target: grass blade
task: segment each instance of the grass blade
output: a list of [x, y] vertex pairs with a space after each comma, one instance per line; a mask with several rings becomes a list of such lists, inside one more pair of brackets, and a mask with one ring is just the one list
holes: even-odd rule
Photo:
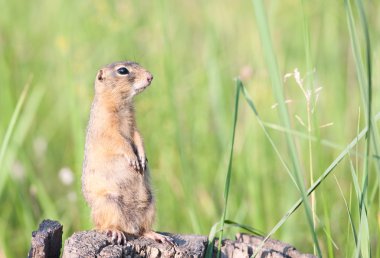
[[[272, 42], [262, 0], [252, 0], [257, 22], [264, 55], [267, 65], [272, 83], [272, 86], [279, 109], [279, 115], [283, 125], [288, 129], [291, 128], [289, 116], [284, 100], [283, 85], [279, 71], [276, 58], [275, 56]], [[287, 133], [286, 138], [287, 144], [292, 162], [293, 170], [297, 185], [305, 205], [305, 210], [307, 219], [310, 229], [315, 247], [319, 257], [323, 256], [322, 255], [314, 225], [311, 209], [307, 196], [304, 183], [303, 182], [302, 170], [300, 164], [294, 140], [291, 135]]]
[[[367, 134], [368, 130], [368, 128], [364, 128], [360, 133], [338, 156], [330, 165], [324, 172], [314, 183], [308, 190], [307, 193], [308, 197], [313, 191], [315, 191], [317, 188], [323, 181], [334, 169], [343, 159], [351, 150], [352, 148], [356, 146], [360, 139], [361, 139]], [[296, 211], [303, 202], [303, 198], [300, 198], [288, 211], [282, 218], [268, 234], [265, 238], [262, 243], [258, 248], [258, 249], [262, 248], [265, 242], [282, 226], [291, 215], [292, 214]]]
[[214, 243], [215, 236], [218, 231], [217, 228], [219, 225], [219, 221], [212, 226], [212, 227], [209, 233], [208, 239], [208, 243], [205, 256], [207, 258], [211, 258], [213, 257]]
[[235, 101], [234, 112], [233, 125], [232, 136], [230, 152], [229, 159], [228, 168], [226, 178], [224, 193], [224, 207], [222, 216], [220, 224], [221, 224], [221, 230], [219, 236], [218, 249], [218, 253], [217, 257], [220, 257], [221, 242], [222, 242], [224, 227], [224, 222], [225, 224], [227, 210], [229, 193], [231, 176], [232, 170], [232, 164], [233, 150], [235, 138], [235, 134], [238, 115], [239, 98], [240, 92], [242, 85], [241, 81], [237, 79], [236, 82], [236, 90]]
[[[8, 126], [3, 140], [2, 143], [0, 151], [0, 172], [3, 167], [3, 162], [6, 150], [7, 150], [12, 134], [14, 131], [15, 125], [17, 121], [24, 103], [33, 78], [32, 74], [27, 81], [23, 89], [16, 105], [16, 107], [12, 115], [10, 122]], [[7, 175], [5, 171], [2, 173], [0, 173], [0, 192], [1, 194], [5, 184], [6, 178]]]
[[[373, 122], [374, 118], [372, 116], [372, 71], [371, 52], [371, 48], [368, 25], [363, 6], [362, 1], [356, 1], [359, 11], [359, 15], [361, 19], [362, 29], [363, 27], [366, 48], [365, 49], [366, 56], [367, 72], [365, 72], [361, 50], [355, 26], [354, 16], [352, 10], [351, 4], [349, 0], [345, 0], [345, 8], [347, 21], [355, 64], [357, 77], [358, 77], [359, 87], [361, 94], [363, 105], [365, 109], [367, 124], [370, 124], [370, 127], [374, 127], [374, 130], [369, 130], [370, 137], [375, 157], [379, 155], [380, 144], [379, 143], [379, 135], [376, 123]], [[378, 183], [373, 191], [376, 192], [380, 186], [380, 159], [375, 159]], [[368, 146], [368, 150], [370, 150], [370, 146]]]
[[260, 126], [264, 132], [264, 133], [278, 157], [280, 161], [284, 167], [289, 176], [292, 180], [296, 187], [298, 187], [296, 181], [289, 168], [277, 147], [267, 131], [264, 123], [261, 119], [252, 99], [249, 95], [249, 94], [242, 83], [242, 89], [243, 95], [252, 111], [253, 111]]
[[[367, 108], [367, 125], [368, 129], [366, 143], [366, 153], [364, 167], [364, 176], [362, 184], [362, 189], [359, 206], [360, 216], [360, 221], [358, 239], [358, 245], [357, 252], [360, 250], [363, 257], [370, 257], [371, 252], [370, 239], [369, 227], [367, 210], [368, 202], [368, 193], [369, 163], [369, 158], [371, 149], [372, 123], [372, 71], [371, 52], [371, 48], [369, 32], [367, 20], [362, 1], [361, 0], [357, 0], [356, 3], [358, 7], [362, 26], [364, 33], [367, 71], [366, 76], [368, 100], [366, 108]], [[380, 177], [377, 178], [380, 180]]]
[[[352, 215], [352, 214], [349, 207], [347, 202], [344, 196], [344, 194], [340, 185], [336, 177], [334, 176], [336, 182], [340, 193], [343, 199], [349, 219], [349, 222], [352, 230], [355, 243], [356, 245], [357, 243], [357, 233], [354, 225], [354, 221]], [[353, 169], [353, 166], [350, 167]], [[352, 162], [350, 162], [351, 164], [352, 166]]]
[[231, 220], [225, 220], [225, 224], [226, 224], [240, 228], [245, 230], [255, 235], [262, 236], [264, 236], [264, 234], [263, 232], [252, 227], [247, 225], [241, 224]]

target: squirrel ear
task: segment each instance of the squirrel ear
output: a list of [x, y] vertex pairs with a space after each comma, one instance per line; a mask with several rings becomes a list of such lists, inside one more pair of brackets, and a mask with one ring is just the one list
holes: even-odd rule
[[103, 81], [104, 80], [104, 76], [102, 68], [101, 71], [100, 69], [97, 75], [97, 79], [100, 81]]

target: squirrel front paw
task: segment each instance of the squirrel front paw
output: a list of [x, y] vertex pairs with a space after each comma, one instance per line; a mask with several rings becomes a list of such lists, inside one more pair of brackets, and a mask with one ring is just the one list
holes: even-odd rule
[[139, 159], [135, 156], [137, 155], [130, 155], [132, 156], [128, 156], [127, 159], [129, 166], [133, 168], [135, 171], [139, 172], [141, 169]]
[[148, 161], [145, 155], [140, 155], [139, 158], [139, 160], [142, 171], [145, 171], [146, 170], [146, 166]]

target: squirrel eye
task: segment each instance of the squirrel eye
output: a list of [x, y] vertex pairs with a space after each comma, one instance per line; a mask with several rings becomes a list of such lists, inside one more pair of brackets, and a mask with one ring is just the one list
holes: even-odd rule
[[127, 68], [123, 67], [122, 67], [118, 69], [117, 68], [117, 72], [121, 75], [125, 75], [129, 74], [129, 70]]

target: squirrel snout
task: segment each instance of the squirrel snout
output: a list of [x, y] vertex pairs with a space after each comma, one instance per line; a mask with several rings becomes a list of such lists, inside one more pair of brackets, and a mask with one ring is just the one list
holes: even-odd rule
[[147, 76], [147, 79], [148, 83], [152, 83], [151, 82], [153, 79], [153, 74], [152, 76], [151, 74]]

